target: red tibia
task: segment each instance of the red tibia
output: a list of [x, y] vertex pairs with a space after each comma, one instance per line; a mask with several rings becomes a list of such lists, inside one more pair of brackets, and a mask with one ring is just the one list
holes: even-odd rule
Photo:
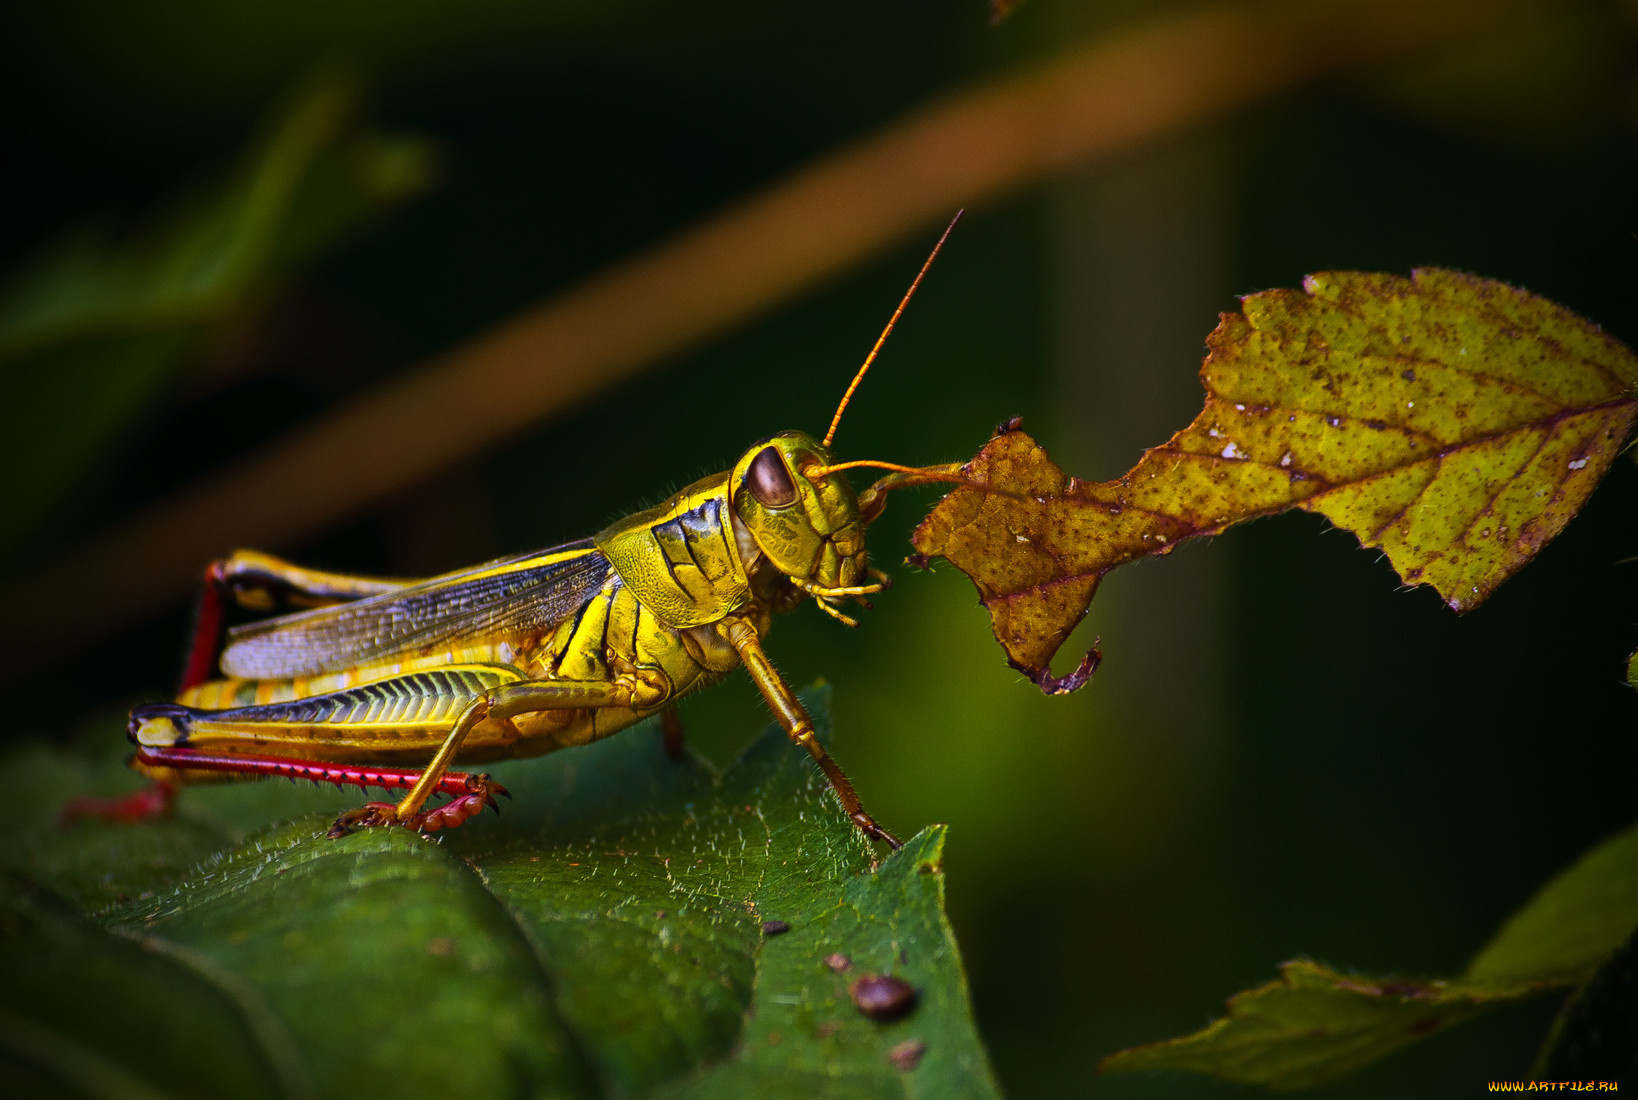
[[156, 780], [141, 790], [122, 796], [110, 797], [84, 796], [71, 799], [60, 812], [60, 822], [65, 825], [88, 819], [134, 824], [169, 817], [174, 804], [177, 789], [172, 783]]
[[[187, 748], [141, 746], [136, 757], [139, 763], [165, 768], [272, 777], [279, 776], [363, 787], [404, 790], [414, 786], [421, 773], [419, 769], [377, 768], [277, 757], [254, 757], [204, 753]], [[428, 832], [458, 826], [490, 806], [498, 810], [494, 794], [508, 795], [504, 787], [484, 775], [451, 772], [443, 774], [433, 792], [452, 796], [448, 803], [418, 812], [407, 820], [399, 820], [393, 804], [376, 802], [342, 815], [328, 834], [333, 837], [343, 836], [356, 827], [399, 825]]]
[[[208, 771], [270, 777], [278, 776], [355, 786], [388, 789], [409, 789], [418, 780], [422, 769], [380, 768], [288, 758], [210, 754], [183, 747], [141, 746], [136, 759], [141, 764], [185, 770]], [[464, 773], [449, 772], [441, 777], [434, 792], [455, 796], [473, 794], [478, 777]]]
[[193, 634], [185, 664], [180, 690], [185, 691], [215, 677], [224, 639], [224, 620], [228, 583], [224, 574], [222, 561], [213, 561], [206, 569], [194, 620]]
[[[136, 757], [140, 763], [166, 769], [221, 772], [255, 776], [278, 776], [362, 787], [409, 789], [419, 779], [419, 769], [371, 768], [279, 757], [247, 757], [201, 753], [187, 748], [142, 746]], [[356, 827], [400, 825], [428, 832], [458, 826], [490, 806], [498, 810], [494, 794], [509, 795], [503, 787], [486, 776], [454, 772], [443, 774], [433, 792], [451, 796], [450, 802], [418, 812], [407, 820], [398, 820], [394, 804], [375, 802], [343, 815], [329, 833], [333, 837], [345, 835]], [[130, 824], [169, 816], [175, 800], [176, 785], [158, 779], [139, 792], [114, 798], [82, 797], [70, 801], [60, 813], [63, 825], [88, 818]]]

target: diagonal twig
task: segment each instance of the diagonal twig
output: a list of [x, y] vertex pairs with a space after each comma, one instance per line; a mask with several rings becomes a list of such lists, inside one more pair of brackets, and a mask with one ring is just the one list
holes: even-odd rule
[[977, 206], [1069, 167], [1246, 104], [1323, 73], [1402, 54], [1473, 26], [1485, 8], [1474, 0], [1348, 0], [1264, 9], [1212, 5], [1098, 40], [1035, 70], [940, 100], [622, 265], [616, 266], [309, 424], [111, 529], [0, 595], [9, 620], [3, 674], [15, 676], [158, 609], [190, 589], [205, 561], [240, 545], [287, 546], [436, 470], [539, 422], [609, 383], [743, 322], [894, 245], [960, 206]]

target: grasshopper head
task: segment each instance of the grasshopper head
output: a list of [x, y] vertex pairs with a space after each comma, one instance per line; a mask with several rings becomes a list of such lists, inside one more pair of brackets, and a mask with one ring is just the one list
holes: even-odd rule
[[[871, 585], [865, 545], [866, 520], [854, 489], [831, 462], [829, 449], [843, 412], [960, 216], [959, 211], [935, 246], [843, 396], [822, 442], [800, 431], [784, 431], [756, 445], [742, 457], [731, 472], [729, 487], [739, 534], [749, 537], [766, 560], [798, 589], [814, 596], [823, 610], [851, 626], [854, 622], [836, 610], [842, 598], [858, 598], [881, 590], [887, 579]], [[880, 462], [854, 462], [844, 466], [873, 465], [913, 475], [921, 472]], [[874, 495], [888, 486], [880, 481]]]
[[833, 472], [811, 477], [804, 471], [821, 469], [829, 464], [829, 451], [809, 434], [789, 430], [757, 444], [740, 459], [730, 475], [730, 492], [735, 514], [760, 551], [779, 572], [801, 586], [803, 582], [825, 589], [854, 586], [867, 582], [865, 528], [855, 492], [844, 476]]

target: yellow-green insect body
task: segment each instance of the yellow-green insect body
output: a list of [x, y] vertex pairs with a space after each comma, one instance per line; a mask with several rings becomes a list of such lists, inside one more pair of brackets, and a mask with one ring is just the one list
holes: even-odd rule
[[[812, 597], [835, 616], [840, 601], [880, 591], [868, 578], [864, 520], [856, 494], [841, 473], [830, 472], [827, 449], [803, 433], [789, 431], [753, 447], [731, 470], [696, 482], [655, 507], [624, 518], [588, 540], [414, 583], [365, 580], [299, 570], [264, 555], [244, 553], [219, 565], [218, 572], [259, 603], [273, 583], [338, 596], [352, 584], [369, 595], [247, 625], [231, 632], [219, 664], [228, 677], [184, 690], [176, 703], [139, 708], [131, 716], [139, 770], [166, 781], [190, 781], [228, 773], [291, 774], [291, 764], [341, 764], [382, 777], [381, 768], [487, 762], [581, 745], [625, 728], [745, 664], [793, 738], [820, 759], [849, 812], [873, 835], [887, 836], [865, 814], [845, 779], [812, 737], [812, 724], [760, 650], [772, 616]], [[418, 803], [397, 818], [428, 828], [457, 823], [460, 813], [421, 810]], [[488, 789], [470, 792], [460, 810], [477, 812]], [[380, 824], [381, 812], [362, 812], [347, 824]]]
[[[359, 826], [400, 825], [430, 830], [460, 824], [504, 792], [486, 776], [450, 772], [452, 765], [543, 754], [614, 734], [743, 665], [791, 738], [818, 762], [848, 815], [868, 837], [898, 843], [865, 812], [849, 781], [815, 737], [813, 723], [761, 648], [773, 616], [813, 599], [823, 611], [852, 626], [841, 605], [881, 591], [887, 578], [868, 566], [865, 528], [881, 511], [887, 489], [933, 481], [967, 481], [951, 467], [916, 469], [871, 461], [834, 464], [828, 448], [847, 403], [939, 250], [936, 246], [843, 398], [823, 442], [801, 432], [783, 432], [751, 447], [730, 470], [695, 482], [655, 507], [628, 516], [588, 539], [420, 581], [359, 577], [305, 569], [247, 550], [209, 567], [201, 618], [179, 699], [133, 709], [128, 730], [138, 749], [132, 765], [159, 782], [153, 794], [84, 812], [132, 818], [169, 805], [175, 783], [243, 776], [281, 775], [408, 791], [398, 804], [374, 803], [341, 816], [332, 836]], [[218, 656], [222, 610], [227, 602], [264, 613], [282, 602], [306, 609], [233, 628]], [[840, 472], [856, 465], [895, 470], [859, 496]], [[433, 792], [452, 796], [448, 803], [425, 809]]]

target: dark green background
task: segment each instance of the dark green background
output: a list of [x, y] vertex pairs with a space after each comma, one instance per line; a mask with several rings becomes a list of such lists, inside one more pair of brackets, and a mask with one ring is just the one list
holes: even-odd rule
[[[1426, 590], [1402, 592], [1387, 565], [1311, 515], [1267, 521], [1113, 576], [1082, 632], [1101, 635], [1108, 663], [1077, 697], [1045, 700], [1004, 664], [962, 579], [907, 572], [854, 633], [808, 609], [778, 624], [769, 649], [793, 682], [835, 684], [836, 751], [879, 818], [901, 835], [947, 820], [950, 913], [970, 968], [977, 1018], [1011, 1095], [1216, 1095], [1239, 1091], [1192, 1080], [1094, 1079], [1100, 1054], [1197, 1028], [1231, 994], [1298, 954], [1378, 972], [1451, 973], [1558, 867], [1631, 819], [1636, 697], [1622, 683], [1624, 655], [1638, 645], [1634, 469], [1622, 461], [1571, 528], [1486, 606], [1458, 621]], [[322, 58], [346, 57], [369, 77], [376, 121], [438, 138], [448, 167], [441, 189], [290, 285], [254, 368], [213, 386], [179, 384], [8, 567], [20, 570], [346, 397], [892, 121], [910, 108], [1175, 6], [1034, 1], [993, 31], [979, 3], [909, 4], [276, 3], [14, 4], [0, 14], [0, 157], [7, 165], [0, 240], [6, 267], [88, 219], [118, 225], [232, 160], [269, 105]], [[1297, 284], [1306, 271], [1447, 265], [1527, 287], [1638, 340], [1633, 12], [1619, 4], [1558, 2], [1524, 31], [1499, 30], [1362, 74], [1312, 84], [969, 213], [841, 428], [841, 454], [916, 463], [964, 458], [1013, 413], [1076, 474], [1112, 477], [1194, 415], [1202, 340], [1237, 293]], [[569, 413], [288, 552], [308, 563], [365, 571], [429, 572], [581, 535], [734, 458], [750, 441], [784, 427], [819, 429], [937, 232], [882, 258], [728, 337], [608, 389]], [[65, 735], [89, 713], [169, 690], [186, 623], [182, 607], [83, 652], [5, 699], [11, 732]], [[1551, 1005], [1501, 1012], [1396, 1057], [1327, 1095], [1447, 1095], [1525, 1073]], [[754, 691], [738, 678], [684, 708], [696, 744], [723, 760], [763, 721]], [[871, 534], [877, 557], [895, 565], [927, 497], [903, 497]]]

